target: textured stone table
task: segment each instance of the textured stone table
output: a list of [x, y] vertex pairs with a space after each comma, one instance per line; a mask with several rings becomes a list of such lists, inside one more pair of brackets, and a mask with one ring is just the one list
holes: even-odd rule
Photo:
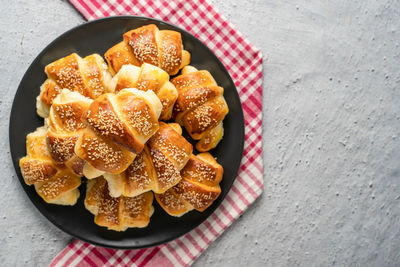
[[[264, 54], [263, 118], [264, 172], [264, 195], [198, 259], [196, 266], [230, 266], [357, 265], [391, 266], [400, 264], [400, 65], [400, 4], [395, 1], [338, 1], [334, 4], [321, 1], [286, 1], [254, 0], [213, 2]], [[3, 152], [0, 157], [2, 163], [0, 195], [3, 203], [0, 212], [0, 261], [2, 266], [44, 266], [72, 239], [46, 220], [33, 206], [19, 185], [9, 155], [8, 128], [10, 108], [18, 83], [35, 56], [53, 39], [70, 28], [85, 21], [66, 1], [12, 1], [0, 0], [1, 13], [0, 22], [0, 94], [0, 127], [1, 131], [0, 146]]]

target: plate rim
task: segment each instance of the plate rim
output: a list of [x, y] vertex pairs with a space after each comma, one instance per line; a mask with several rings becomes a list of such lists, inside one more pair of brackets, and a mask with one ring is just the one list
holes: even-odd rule
[[[85, 22], [75, 26], [61, 34], [44, 47], [31, 63], [25, 72], [19, 83], [13, 99], [10, 113], [9, 126], [9, 140], [10, 154], [16, 176], [17, 176], [21, 186], [25, 192], [30, 201], [41, 215], [63, 232], [77, 239], [97, 246], [114, 249], [121, 249], [125, 250], [134, 249], [139, 249], [157, 246], [175, 240], [192, 231], [209, 218], [220, 206], [225, 199], [227, 195], [231, 190], [232, 186], [238, 175], [243, 158], [245, 135], [245, 123], [242, 103], [236, 86], [228, 71], [220, 60], [210, 48], [198, 38], [188, 31], [174, 24], [155, 18], [145, 16], [129, 15], [118, 15], [112, 16], [104, 17]], [[17, 169], [19, 169], [19, 159], [13, 160], [16, 158], [15, 151], [13, 153], [13, 143], [19, 140], [14, 139], [12, 132], [13, 119], [16, 112], [16, 107], [15, 103], [17, 96], [23, 92], [21, 85], [27, 79], [27, 75], [49, 49], [58, 41], [73, 32], [80, 29], [80, 28], [89, 26], [93, 24], [102, 23], [115, 19], [134, 20], [138, 19], [150, 22], [157, 22], [175, 28], [184, 33], [190, 38], [195, 40], [205, 47], [225, 74], [232, 84], [234, 88], [233, 92], [239, 101], [239, 121], [241, 130], [239, 144], [240, 163], [234, 171], [235, 175], [227, 185], [228, 189], [224, 195], [220, 195], [219, 198], [221, 198], [219, 205], [215, 206], [209, 215], [195, 223], [193, 227], [188, 231], [174, 237], [167, 238], [147, 245], [141, 245], [121, 246], [100, 243], [96, 241], [87, 239], [85, 236], [78, 236], [58, 223], [58, 221], [52, 219], [44, 212], [39, 204], [32, 200], [27, 191], [29, 187], [25, 187], [24, 181], [22, 175], [19, 175]], [[101, 58], [105, 58], [103, 54]]]

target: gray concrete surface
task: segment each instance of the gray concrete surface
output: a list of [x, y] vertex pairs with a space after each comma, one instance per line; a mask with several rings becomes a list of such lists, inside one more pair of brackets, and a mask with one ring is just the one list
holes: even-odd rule
[[[263, 124], [264, 166], [264, 195], [200, 257], [194, 266], [331, 266], [396, 266], [400, 265], [400, 87], [400, 27], [399, 1], [286, 1], [254, 0], [214, 1], [211, 1], [264, 53]], [[8, 120], [13, 95], [22, 76], [36, 55], [54, 38], [85, 20], [65, 1], [12, 1], [0, 0], [0, 45], [1, 49], [0, 68], [0, 125], [1, 133], [0, 142], [2, 169], [0, 192], [3, 202], [0, 215], [0, 261], [3, 266], [45, 266], [72, 239], [47, 221], [32, 206], [16, 179], [9, 155], [8, 132]]]

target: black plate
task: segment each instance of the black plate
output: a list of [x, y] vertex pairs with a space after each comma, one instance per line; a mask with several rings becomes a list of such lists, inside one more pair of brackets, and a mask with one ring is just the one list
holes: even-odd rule
[[[119, 16], [95, 20], [76, 27], [68, 31], [56, 39], [41, 52], [29, 67], [22, 80], [16, 93], [11, 112], [9, 133], [11, 153], [15, 169], [22, 186], [33, 203], [45, 217], [62, 230], [71, 235], [84, 241], [97, 245], [114, 248], [131, 249], [142, 248], [156, 245], [170, 241], [192, 230], [209, 217], [220, 204], [230, 189], [239, 169], [243, 150], [244, 138], [244, 120], [240, 100], [233, 82], [227, 71], [211, 50], [192, 35], [185, 31], [168, 23], [150, 18], [130, 16]], [[45, 81], [44, 67], [50, 62], [75, 52], [83, 57], [93, 53], [104, 55], [107, 49], [122, 40], [122, 34], [127, 31], [153, 22], [161, 29], [169, 29], [181, 32], [185, 49], [191, 53], [192, 57], [191, 64], [199, 69], [206, 69], [210, 71], [219, 85], [225, 89], [224, 95], [230, 110], [224, 121], [225, 135], [217, 148], [211, 151], [212, 154], [224, 168], [224, 176], [221, 183], [222, 193], [209, 209], [202, 213], [195, 211], [190, 212], [179, 218], [172, 217], [165, 213], [154, 200], [155, 211], [147, 228], [139, 229], [129, 229], [124, 232], [110, 231], [93, 223], [93, 215], [84, 208], [83, 201], [85, 189], [85, 183], [81, 187], [81, 196], [76, 205], [72, 207], [68, 207], [46, 204], [36, 193], [33, 186], [27, 186], [24, 182], [18, 165], [19, 159], [26, 154], [25, 145], [26, 135], [43, 125], [43, 119], [36, 115], [36, 97], [39, 93], [41, 84]]]

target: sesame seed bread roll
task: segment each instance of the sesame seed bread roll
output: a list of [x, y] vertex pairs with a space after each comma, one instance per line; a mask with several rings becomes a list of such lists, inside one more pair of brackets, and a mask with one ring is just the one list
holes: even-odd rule
[[86, 128], [84, 116], [93, 100], [83, 96], [77, 92], [74, 92], [64, 88], [59, 95], [53, 100], [48, 120], [49, 128], [46, 135], [47, 144], [51, 155], [54, 161], [58, 164], [64, 164], [74, 173], [79, 176], [83, 176], [83, 169], [85, 161], [79, 158], [74, 152], [75, 144], [82, 130]]
[[178, 123], [186, 129], [192, 138], [199, 141], [196, 145], [196, 149], [201, 152], [208, 151], [217, 146], [223, 136], [223, 126], [222, 122], [229, 111], [227, 104], [223, 95], [224, 89], [218, 86], [211, 74], [205, 70], [198, 71], [197, 69], [191, 66], [185, 66], [182, 71], [182, 75], [178, 76], [171, 80], [178, 91], [179, 95], [175, 104], [172, 117]]
[[59, 170], [53, 177], [45, 181], [34, 184], [36, 192], [49, 204], [66, 205], [75, 205], [80, 195], [78, 188], [81, 183], [81, 178], [73, 173], [68, 169], [64, 168]]
[[107, 173], [118, 174], [124, 171], [132, 162], [135, 158], [136, 154], [133, 153], [111, 142], [104, 139], [88, 127], [80, 133], [75, 145], [75, 154], [86, 162], [83, 168], [83, 173], [86, 178], [91, 179], [95, 178], [107, 172]]
[[84, 202], [86, 209], [95, 215], [94, 222], [100, 226], [106, 227], [110, 230], [120, 231], [124, 231], [130, 228], [142, 228], [147, 226], [154, 211], [154, 207], [152, 206], [153, 198], [153, 193], [149, 192], [133, 197], [119, 197], [115, 198], [110, 196], [109, 193], [106, 180], [102, 177], [92, 180], [88, 180], [86, 196]]
[[181, 134], [181, 127], [177, 124], [167, 124], [160, 121], [160, 129], [150, 138], [141, 154], [139, 154], [126, 171], [118, 175], [112, 175], [106, 174], [103, 176], [107, 179], [111, 197], [117, 197], [121, 195], [131, 197], [136, 196], [151, 190], [157, 193], [162, 193], [177, 184], [181, 179], [180, 170], [185, 166], [189, 159], [192, 152], [193, 147]]
[[44, 181], [49, 179], [55, 175], [57, 171], [57, 165], [52, 158], [47, 147], [46, 142], [46, 135], [47, 127], [43, 126], [38, 128], [33, 132], [27, 135], [26, 142], [27, 156], [20, 159], [19, 163], [22, 175], [26, 184], [31, 185], [35, 183]]
[[172, 216], [179, 217], [188, 212], [194, 209], [201, 212], [205, 210], [217, 199], [221, 192], [219, 184], [221, 182], [223, 174], [223, 169], [221, 165], [217, 163], [215, 159], [207, 152], [196, 155], [192, 155], [186, 166], [181, 171], [182, 180], [176, 185], [162, 194], [155, 194], [156, 200], [165, 211]]
[[22, 175], [26, 184], [29, 185], [34, 185], [37, 192], [47, 203], [62, 205], [74, 205], [79, 197], [79, 190], [77, 189], [81, 183], [81, 178], [69, 170], [62, 164], [57, 164], [52, 158], [46, 142], [46, 134], [48, 129], [48, 125], [36, 128], [36, 131], [27, 135], [26, 145], [27, 149], [27, 156], [21, 158], [19, 163]]
[[113, 74], [117, 73], [123, 65], [130, 64], [137, 66], [140, 66], [144, 63], [148, 63], [159, 67], [164, 70], [170, 75], [175, 75], [180, 69], [189, 64], [190, 60], [190, 53], [183, 48], [181, 35], [179, 32], [168, 30], [159, 30], [157, 26], [153, 24], [149, 24], [127, 32], [123, 34], [123, 41], [112, 47], [105, 53], [105, 57]]
[[97, 54], [90, 55], [82, 59], [78, 54], [74, 53], [63, 58], [57, 60], [49, 64], [45, 68], [45, 72], [48, 78], [41, 87], [40, 95], [38, 96], [36, 105], [38, 115], [44, 118], [48, 117], [51, 104], [56, 96], [60, 93], [62, 89], [68, 89], [79, 93], [89, 98], [94, 99], [103, 94], [107, 91], [108, 87], [107, 87], [111, 79], [111, 75], [108, 70], [108, 67], [101, 56]]
[[111, 93], [104, 94], [92, 102], [87, 112], [86, 117], [87, 122], [90, 127], [105, 140], [113, 143], [133, 153], [139, 154], [143, 149], [144, 145], [149, 138], [158, 130], [159, 126], [158, 119], [160, 115], [162, 107], [161, 103], [156, 95], [150, 90], [145, 92], [140, 90], [131, 88], [122, 90], [115, 95]]
[[171, 119], [173, 107], [178, 96], [178, 92], [173, 84], [169, 82], [169, 76], [167, 72], [156, 66], [145, 63], [140, 67], [132, 65], [124, 65], [112, 79], [109, 86], [110, 92], [116, 93], [125, 88], [136, 88], [143, 91], [152, 90], [160, 100], [162, 105], [162, 110], [159, 120], [167, 120]]

